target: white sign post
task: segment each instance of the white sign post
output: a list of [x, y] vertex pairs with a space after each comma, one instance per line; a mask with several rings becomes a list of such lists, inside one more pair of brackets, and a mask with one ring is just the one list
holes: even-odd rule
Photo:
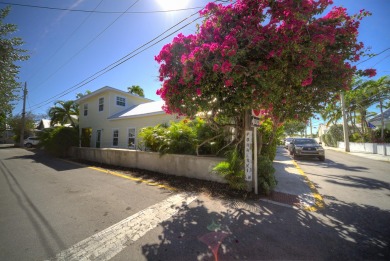
[[245, 180], [248, 181], [252, 181], [253, 164], [252, 149], [252, 131], [245, 131]]
[[260, 111], [252, 110], [252, 117], [253, 135], [254, 159], [253, 165], [254, 171], [253, 170], [254, 180], [255, 194], [258, 194], [258, 185], [257, 166], [257, 132], [256, 128], [260, 126], [260, 120], [258, 117], [262, 116]]

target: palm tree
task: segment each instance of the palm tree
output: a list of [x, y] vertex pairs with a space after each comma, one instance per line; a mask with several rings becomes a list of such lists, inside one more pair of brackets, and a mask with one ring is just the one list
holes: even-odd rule
[[79, 114], [78, 105], [73, 101], [59, 101], [55, 102], [54, 107], [50, 108], [48, 114], [51, 119], [51, 123], [52, 127], [55, 123], [59, 123], [63, 125], [70, 122], [71, 126], [75, 127], [76, 123], [73, 117], [71, 116], [78, 116]]
[[373, 86], [375, 89], [376, 94], [375, 97], [376, 102], [379, 102], [379, 106], [381, 115], [381, 141], [385, 140], [384, 139], [384, 118], [383, 109], [387, 107], [385, 106], [384, 101], [389, 99], [390, 97], [390, 80], [387, 76], [383, 76], [373, 83]]
[[129, 93], [137, 95], [141, 97], [145, 97], [143, 89], [139, 86], [138, 85], [134, 85], [130, 87], [128, 87], [128, 91]]

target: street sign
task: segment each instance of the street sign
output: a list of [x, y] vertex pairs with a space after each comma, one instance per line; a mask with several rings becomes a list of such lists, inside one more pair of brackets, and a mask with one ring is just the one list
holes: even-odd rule
[[245, 180], [248, 181], [252, 181], [253, 171], [253, 160], [252, 153], [253, 155], [252, 146], [252, 142], [253, 132], [251, 131], [245, 131]]
[[252, 116], [251, 119], [251, 127], [260, 127], [260, 125], [261, 127], [260, 118]]

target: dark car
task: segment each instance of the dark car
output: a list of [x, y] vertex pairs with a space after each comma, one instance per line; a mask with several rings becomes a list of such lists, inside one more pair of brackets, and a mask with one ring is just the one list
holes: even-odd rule
[[321, 161], [325, 161], [325, 152], [322, 146], [315, 139], [307, 138], [295, 138], [290, 143], [288, 148], [290, 155], [293, 155], [293, 158], [296, 159], [299, 157], [313, 157], [317, 158]]

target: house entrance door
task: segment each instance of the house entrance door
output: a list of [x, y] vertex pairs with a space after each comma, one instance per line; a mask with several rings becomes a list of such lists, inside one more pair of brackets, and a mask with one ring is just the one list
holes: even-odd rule
[[97, 130], [96, 141], [96, 148], [100, 148], [101, 144], [101, 130]]

